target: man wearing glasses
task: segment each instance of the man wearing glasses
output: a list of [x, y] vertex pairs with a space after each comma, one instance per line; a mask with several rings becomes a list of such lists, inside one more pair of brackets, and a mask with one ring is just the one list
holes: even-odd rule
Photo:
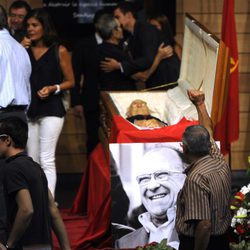
[[180, 153], [175, 149], [166, 146], [152, 149], [144, 154], [140, 165], [138, 168], [138, 173], [136, 178], [139, 186], [142, 204], [145, 206], [146, 212], [139, 215], [138, 219], [142, 226], [142, 227], [131, 233], [126, 235], [118, 240], [117, 239], [116, 246], [118, 248], [134, 248], [137, 246], [141, 246], [153, 242], [159, 242], [163, 239], [167, 239], [167, 244], [173, 248], [178, 249], [179, 241], [175, 227], [176, 203], [178, 193], [182, 186], [186, 176], [183, 174], [184, 166]]

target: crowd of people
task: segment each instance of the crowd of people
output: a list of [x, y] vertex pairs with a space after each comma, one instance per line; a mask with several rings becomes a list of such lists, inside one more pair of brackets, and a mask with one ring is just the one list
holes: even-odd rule
[[[73, 67], [75, 78], [75, 86], [71, 91], [71, 100], [73, 109], [76, 115], [81, 117], [85, 116], [87, 136], [87, 150], [89, 154], [97, 144], [98, 140], [99, 114], [99, 100], [100, 90], [110, 91], [115, 90], [123, 91], [128, 90], [135, 90], [142, 86], [146, 88], [156, 87], [170, 83], [176, 82], [179, 76], [180, 62], [179, 58], [175, 52], [173, 43], [173, 39], [169, 24], [166, 17], [164, 29], [160, 30], [149, 23], [150, 17], [146, 18], [142, 21], [137, 21], [135, 9], [132, 3], [124, 1], [118, 4], [112, 13], [108, 13], [104, 10], [97, 11], [93, 22], [96, 33], [79, 41], [73, 50], [72, 57]], [[84, 83], [80, 84], [83, 76]]]
[[[42, 8], [32, 9], [26, 1], [18, 0], [12, 3], [7, 14], [5, 8], [0, 5], [0, 158], [0, 249], [30, 249], [43, 250], [52, 249], [51, 227], [59, 240], [60, 249], [69, 250], [70, 245], [64, 225], [54, 199], [56, 183], [55, 151], [63, 125], [66, 112], [62, 99], [63, 91], [71, 89], [71, 102], [75, 115], [85, 119], [86, 123], [88, 155], [94, 149], [98, 142], [99, 112], [99, 102], [100, 90], [136, 90], [142, 81], [145, 88], [153, 88], [170, 83], [175, 83], [179, 77], [180, 60], [175, 51], [175, 44], [167, 18], [161, 12], [138, 21], [132, 3], [123, 1], [116, 6], [112, 13], [102, 10], [97, 12], [94, 19], [95, 34], [78, 42], [71, 53], [61, 43], [48, 11]], [[221, 249], [229, 249], [225, 233], [230, 223], [229, 203], [230, 191], [230, 170], [213, 140], [211, 123], [204, 104], [204, 94], [199, 91], [189, 91], [189, 98], [196, 106], [201, 126], [194, 126], [186, 129], [182, 139], [184, 158], [191, 166], [184, 171], [187, 177], [177, 199], [177, 194], [181, 187], [177, 187], [170, 202], [163, 211], [155, 211], [152, 202], [153, 198], [145, 195], [149, 190], [153, 193], [156, 189], [170, 190], [169, 186], [175, 185], [173, 180], [168, 176], [170, 172], [182, 172], [183, 169], [172, 170], [174, 163], [159, 165], [159, 171], [154, 173], [150, 166], [143, 169], [137, 178], [146, 212], [140, 216], [143, 228], [117, 241], [118, 246], [124, 246], [129, 242], [136, 242], [133, 235], [146, 234], [150, 240], [159, 241], [157, 234], [161, 226], [169, 239], [170, 245], [176, 249]], [[145, 165], [152, 165], [159, 157], [158, 152], [150, 152], [145, 157]], [[176, 219], [171, 217], [169, 208], [177, 203], [177, 212]], [[150, 116], [160, 127], [167, 125]], [[153, 234], [147, 226], [149, 220], [153, 223]], [[161, 184], [152, 187], [152, 178]], [[175, 154], [167, 151], [163, 155]], [[148, 108], [147, 115], [151, 115]], [[167, 184], [160, 185], [167, 180]], [[170, 226], [172, 231], [166, 230]]]

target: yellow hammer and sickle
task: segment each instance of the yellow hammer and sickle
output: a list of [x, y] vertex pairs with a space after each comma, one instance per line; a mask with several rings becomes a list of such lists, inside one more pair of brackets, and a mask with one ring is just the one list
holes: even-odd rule
[[234, 72], [238, 66], [238, 60], [235, 62], [234, 58], [231, 57], [230, 60], [230, 74]]

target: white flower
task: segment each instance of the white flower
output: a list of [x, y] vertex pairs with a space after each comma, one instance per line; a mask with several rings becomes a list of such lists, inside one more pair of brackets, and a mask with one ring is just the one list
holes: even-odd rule
[[231, 227], [233, 227], [234, 228], [236, 224], [237, 220], [237, 219], [233, 217], [231, 223]]
[[246, 217], [247, 215], [247, 209], [240, 207], [237, 212], [236, 217]]
[[250, 182], [247, 186], [243, 186], [240, 191], [242, 193], [245, 195], [249, 192], [250, 192]]

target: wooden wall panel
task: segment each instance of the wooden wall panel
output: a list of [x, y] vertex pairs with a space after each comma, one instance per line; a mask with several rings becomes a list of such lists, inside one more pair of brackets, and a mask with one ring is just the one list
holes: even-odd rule
[[[181, 10], [185, 10], [185, 12], [200, 13], [219, 13], [219, 15], [222, 11], [223, 5], [223, 0], [201, 0], [197, 1], [193, 0], [187, 0], [179, 1], [177, 0], [178, 4], [177, 5], [177, 11], [180, 12], [184, 12]], [[235, 0], [235, 13], [246, 13], [247, 10], [249, 10], [249, 0]]]
[[239, 106], [240, 112], [250, 112], [250, 97], [249, 93], [240, 93], [239, 96]]
[[80, 154], [71, 154], [67, 155], [63, 154], [59, 154], [56, 158], [57, 173], [83, 173], [85, 170], [87, 163], [86, 157], [84, 155]]
[[84, 134], [80, 134], [75, 132], [75, 134], [70, 135], [68, 134], [61, 134], [61, 135], [58, 142], [58, 146], [56, 152], [58, 154], [64, 154], [79, 153], [86, 154], [86, 145], [85, 141], [86, 139], [86, 135]]
[[250, 93], [250, 73], [248, 72], [244, 73], [240, 73], [239, 76], [239, 91], [241, 92]]
[[250, 132], [250, 113], [248, 112], [240, 112], [240, 131], [243, 132]]
[[238, 48], [238, 52], [241, 53], [250, 53], [250, 33], [239, 33], [237, 34]]
[[85, 133], [85, 121], [80, 118], [74, 116], [74, 115], [71, 109], [70, 111], [68, 111], [66, 116], [65, 118], [64, 125], [63, 129], [62, 134], [72, 134], [81, 133]]
[[235, 151], [250, 151], [250, 139], [249, 141], [250, 136], [250, 132], [240, 132], [239, 139], [238, 141], [233, 143], [232, 146], [232, 150]]
[[196, 1], [194, 5], [194, 1], [190, 0], [185, 0], [183, 6], [186, 12], [199, 13], [214, 13], [221, 12], [223, 4], [223, 1], [221, 0], [210, 0], [208, 1], [204, 0]]
[[250, 151], [245, 151], [239, 152], [233, 151], [231, 155], [231, 165], [233, 170], [243, 170], [249, 167], [248, 158], [249, 154], [250, 156]]
[[[249, 0], [243, 0], [239, 1], [235, 0], [235, 14], [238, 45], [239, 59], [239, 85], [240, 125], [240, 132], [239, 141], [232, 143], [231, 161], [232, 169], [237, 170], [244, 169], [248, 166], [247, 159], [250, 154], [250, 66], [250, 14], [250, 4]], [[176, 22], [177, 32], [176, 39], [182, 46], [183, 37], [184, 17], [184, 13], [188, 12], [209, 29], [209, 30], [220, 38], [221, 34], [222, 11], [223, 7], [223, 0], [202, 0], [198, 1], [194, 0], [177, 0], [177, 13]]]
[[249, 53], [239, 53], [239, 72], [242, 73], [247, 73], [249, 72], [250, 58]]
[[[191, 12], [187, 12], [189, 13], [196, 19], [204, 25], [213, 33], [220, 34], [221, 30], [222, 20], [222, 16], [220, 13], [206, 14], [199, 14]], [[236, 29], [238, 33], [238, 34], [243, 33], [250, 33], [250, 19], [248, 15], [242, 14], [237, 14], [235, 15], [236, 21]], [[178, 33], [182, 33], [184, 28], [184, 13], [177, 13], [177, 21], [179, 18], [179, 22], [177, 22], [176, 28], [176, 32]]]
[[59, 139], [56, 153], [57, 173], [81, 173], [85, 168], [87, 163], [86, 144], [86, 138], [85, 125], [84, 120], [78, 118], [73, 115], [72, 111], [68, 111], [67, 115], [66, 115], [63, 129]]

